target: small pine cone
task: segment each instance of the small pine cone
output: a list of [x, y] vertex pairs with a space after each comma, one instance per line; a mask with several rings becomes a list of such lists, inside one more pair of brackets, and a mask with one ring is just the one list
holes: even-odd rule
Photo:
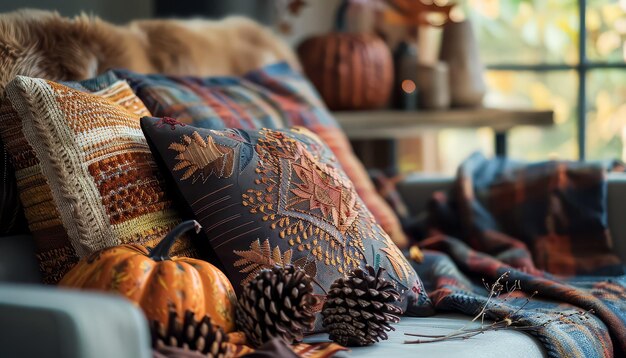
[[303, 334], [314, 328], [315, 315], [312, 311], [312, 307], [316, 306], [320, 300], [313, 294], [312, 279], [303, 270], [290, 265], [284, 267], [276, 266], [271, 269], [262, 270], [254, 279], [244, 286], [237, 309], [237, 321], [240, 330], [244, 332], [250, 344], [257, 347], [275, 337], [281, 338], [289, 344], [303, 339]]
[[163, 323], [155, 320], [150, 322], [150, 326], [153, 348], [158, 350], [167, 346], [182, 348], [188, 350], [197, 351], [211, 358], [225, 358], [232, 357], [233, 353], [230, 345], [228, 345], [228, 336], [220, 327], [214, 326], [209, 317], [205, 315], [200, 321], [196, 321], [194, 313], [186, 310], [182, 325], [175, 310], [170, 310], [167, 328]]
[[400, 295], [391, 282], [380, 276], [385, 271], [381, 267], [377, 272], [370, 266], [366, 266], [365, 270], [358, 268], [351, 272], [347, 277], [337, 279], [331, 286], [322, 310], [323, 320], [323, 326], [329, 331], [330, 339], [344, 346], [367, 346], [379, 341], [388, 339], [387, 332], [395, 329], [389, 325], [400, 321], [398, 315], [402, 315], [402, 310], [394, 304], [399, 299]]

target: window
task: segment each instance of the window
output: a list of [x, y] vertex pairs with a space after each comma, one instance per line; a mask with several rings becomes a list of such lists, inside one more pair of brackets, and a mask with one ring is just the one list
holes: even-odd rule
[[[473, 25], [480, 48], [482, 60], [487, 67], [486, 78], [490, 90], [484, 102], [489, 106], [510, 108], [515, 107], [547, 108], [555, 111], [556, 126], [549, 128], [518, 128], [510, 132], [508, 152], [511, 157], [528, 160], [565, 159], [626, 159], [626, 31], [626, 0], [458, 0]], [[491, 132], [446, 130], [437, 134], [442, 162], [447, 163], [442, 169], [448, 173], [471, 151], [478, 149], [491, 155], [493, 146]], [[459, 153], [459, 142], [469, 144]]]

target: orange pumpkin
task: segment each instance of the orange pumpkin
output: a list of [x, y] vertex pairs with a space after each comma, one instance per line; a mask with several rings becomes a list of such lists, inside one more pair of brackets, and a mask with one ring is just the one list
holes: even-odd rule
[[200, 226], [194, 219], [182, 223], [175, 228], [156, 246], [151, 251], [138, 244], [126, 244], [101, 250], [81, 260], [60, 282], [60, 286], [98, 290], [119, 293], [141, 306], [149, 321], [156, 320], [168, 325], [168, 311], [175, 308], [179, 317], [183, 317], [186, 310], [194, 312], [198, 320], [207, 315], [227, 332], [233, 331], [235, 326], [234, 315], [236, 304], [236, 297], [232, 286], [224, 274], [214, 266], [205, 261], [184, 257], [169, 257], [168, 252], [179, 236], [192, 229], [200, 231]]
[[304, 71], [319, 92], [327, 106], [332, 110], [360, 110], [377, 109], [387, 104], [393, 85], [393, 62], [391, 53], [386, 43], [380, 38], [371, 34], [349, 33], [340, 33], [336, 32], [312, 37], [304, 41], [298, 48], [298, 52]]

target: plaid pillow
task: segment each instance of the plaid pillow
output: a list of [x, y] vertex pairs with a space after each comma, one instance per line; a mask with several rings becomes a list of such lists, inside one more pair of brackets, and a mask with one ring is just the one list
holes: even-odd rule
[[[118, 81], [108, 86], [111, 78], [107, 76], [80, 84], [71, 84], [77, 90], [61, 84], [40, 79], [19, 76], [7, 86], [7, 98], [2, 107], [0, 121], [0, 133], [15, 167], [17, 185], [28, 223], [35, 240], [44, 282], [55, 283], [82, 257], [104, 247], [133, 242], [152, 245], [180, 221], [162, 187], [163, 183], [139, 125], [139, 117], [150, 114], [124, 81]], [[191, 249], [186, 242], [177, 248], [178, 254], [191, 254]]]
[[354, 154], [348, 140], [322, 102], [314, 88], [301, 74], [293, 70], [285, 63], [278, 63], [252, 72], [243, 77], [216, 77], [202, 78], [136, 74], [126, 70], [115, 70], [116, 76], [127, 80], [137, 95], [154, 115], [160, 117], [173, 117], [181, 122], [203, 128], [218, 129], [230, 128], [251, 129], [269, 128], [273, 129], [300, 126], [306, 127], [321, 137], [334, 153], [348, 176], [353, 182], [357, 191], [378, 222], [397, 244], [406, 245], [406, 239], [397, 218], [387, 204], [378, 195], [364, 168]]
[[[337, 164], [336, 159], [327, 146], [311, 132], [301, 127], [288, 130], [273, 130], [267, 129], [251, 131], [228, 129], [223, 131], [202, 129], [180, 123], [170, 118], [160, 119], [146, 117], [141, 120], [142, 128], [155, 155], [161, 159], [187, 206], [201, 224], [212, 250], [237, 291], [262, 269], [289, 263], [302, 267], [326, 290], [338, 278], [367, 263], [386, 268], [386, 273], [402, 293], [401, 307], [409, 314], [430, 314], [432, 307], [419, 279], [412, 267], [389, 237], [376, 222], [356, 193], [352, 183]], [[318, 294], [323, 294], [322, 289], [316, 288]]]

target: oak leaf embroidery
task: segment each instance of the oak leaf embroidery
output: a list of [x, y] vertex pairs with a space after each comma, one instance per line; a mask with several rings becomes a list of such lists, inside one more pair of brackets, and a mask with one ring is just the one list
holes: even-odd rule
[[249, 250], [242, 251], [238, 250], [234, 250], [235, 254], [242, 258], [235, 261], [233, 265], [240, 268], [239, 272], [248, 274], [241, 284], [244, 285], [254, 278], [260, 270], [271, 268], [276, 265], [283, 266], [291, 264], [304, 270], [306, 274], [313, 278], [317, 276], [317, 269], [315, 261], [306, 256], [301, 257], [292, 262], [292, 251], [290, 248], [282, 253], [277, 245], [272, 249], [268, 238], [262, 244], [258, 238], [251, 243]]
[[275, 265], [283, 266], [291, 263], [292, 253], [291, 248], [282, 253], [277, 245], [272, 250], [269, 240], [267, 239], [261, 244], [260, 240], [258, 239], [251, 243], [249, 250], [242, 251], [238, 250], [234, 250], [235, 254], [242, 258], [236, 261], [232, 264], [236, 267], [240, 267], [240, 273], [248, 274], [241, 284], [245, 285], [257, 275], [260, 270], [272, 268]]
[[410, 275], [410, 270], [411, 270], [399, 249], [392, 243], [387, 242], [388, 246], [380, 249], [385, 255], [399, 279], [403, 281]]
[[314, 259], [309, 257], [310, 256], [303, 256], [293, 262], [293, 265], [302, 269], [303, 269], [308, 276], [314, 278], [317, 276], [317, 268], [316, 263]]
[[195, 130], [191, 136], [183, 135], [180, 143], [176, 142], [170, 144], [168, 148], [177, 152], [175, 159], [178, 162], [173, 166], [173, 171], [178, 171], [185, 170], [180, 179], [183, 180], [193, 177], [192, 182], [195, 183], [199, 178], [204, 183], [212, 174], [219, 178], [228, 178], [233, 174], [234, 162], [234, 149], [216, 144], [213, 138], [209, 135], [205, 140]]

